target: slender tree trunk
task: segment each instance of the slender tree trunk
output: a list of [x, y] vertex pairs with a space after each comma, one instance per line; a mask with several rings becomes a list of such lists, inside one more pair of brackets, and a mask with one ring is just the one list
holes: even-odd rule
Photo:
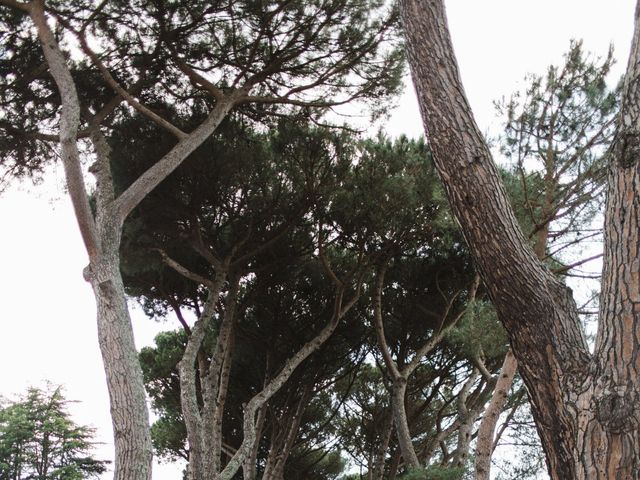
[[457, 446], [452, 463], [454, 467], [465, 467], [467, 462], [470, 445], [472, 438], [472, 429], [476, 419], [476, 416], [469, 407], [468, 402], [472, 387], [478, 378], [479, 374], [478, 370], [474, 369], [472, 373], [466, 381], [458, 394], [457, 403], [458, 417], [460, 420], [460, 425], [458, 432]]
[[314, 384], [310, 381], [305, 388], [296, 406], [295, 412], [289, 423], [282, 447], [277, 454], [275, 466], [272, 477], [273, 480], [283, 480], [284, 476], [285, 466], [293, 448], [300, 428], [302, 417], [312, 397]]
[[399, 375], [393, 382], [392, 395], [392, 407], [397, 439], [405, 463], [412, 468], [418, 468], [421, 466], [412, 443], [412, 438], [409, 429], [405, 405], [407, 383], [407, 379]]
[[221, 467], [223, 437], [222, 426], [232, 363], [235, 335], [237, 301], [240, 277], [234, 274], [230, 280], [228, 293], [225, 302], [225, 306], [215, 350], [210, 363], [209, 370], [203, 381], [203, 435], [206, 454], [205, 463], [205, 480], [214, 478], [215, 474], [220, 471]]
[[375, 456], [372, 472], [372, 476], [373, 480], [383, 480], [385, 471], [385, 462], [386, 456], [389, 446], [390, 439], [394, 429], [393, 416], [393, 412], [390, 411], [385, 417], [381, 436], [381, 440]]
[[319, 349], [331, 336], [335, 330], [340, 320], [355, 304], [360, 296], [362, 278], [360, 277], [354, 293], [348, 301], [344, 300], [345, 285], [343, 281], [337, 281], [336, 294], [333, 313], [327, 325], [312, 339], [306, 343], [291, 357], [287, 361], [278, 374], [257, 394], [248, 402], [244, 409], [243, 430], [244, 437], [241, 445], [222, 471], [215, 476], [215, 480], [231, 480], [245, 462], [257, 440], [257, 420], [256, 416], [261, 407], [275, 395], [290, 377], [296, 368], [313, 353]]
[[491, 461], [493, 450], [493, 442], [495, 430], [498, 420], [506, 402], [517, 368], [517, 362], [511, 350], [508, 350], [501, 369], [492, 398], [485, 412], [479, 427], [476, 443], [476, 461], [475, 470], [476, 480], [489, 480], [490, 476]]
[[258, 411], [256, 422], [256, 439], [253, 446], [244, 463], [243, 464], [243, 480], [256, 480], [257, 470], [257, 460], [259, 448], [267, 412], [267, 404], [263, 404]]
[[181, 405], [186, 427], [189, 446], [189, 459], [188, 474], [190, 480], [204, 480], [205, 476], [205, 457], [212, 452], [207, 452], [204, 436], [202, 415], [198, 401], [196, 389], [196, 371], [195, 366], [199, 351], [206, 332], [206, 328], [214, 314], [215, 309], [224, 281], [225, 275], [219, 273], [214, 285], [209, 291], [207, 301], [199, 318], [193, 328], [183, 355], [178, 367], [180, 382]]
[[27, 4], [30, 16], [37, 29], [44, 54], [61, 96], [60, 141], [66, 180], [78, 223], [90, 260], [90, 265], [85, 271], [85, 276], [92, 285], [97, 304], [98, 335], [105, 369], [110, 399], [115, 448], [115, 480], [150, 480], [152, 452], [147, 408], [141, 368], [137, 357], [130, 317], [126, 304], [124, 288], [119, 270], [119, 246], [122, 224], [110, 211], [113, 200], [110, 179], [106, 142], [99, 135], [94, 137], [94, 144], [97, 138], [98, 170], [103, 176], [98, 177], [98, 214], [97, 225], [91, 213], [86, 192], [77, 146], [77, 134], [80, 118], [80, 106], [74, 83], [63, 55], [47, 22], [42, 1], [37, 1]]
[[[435, 331], [429, 339], [416, 352], [412, 360], [400, 370], [393, 359], [385, 336], [382, 309], [382, 293], [387, 264], [380, 267], [377, 273], [373, 300], [375, 329], [378, 342], [385, 364], [392, 378], [391, 405], [399, 446], [406, 464], [413, 468], [419, 468], [421, 465], [412, 442], [405, 404], [408, 379], [418, 367], [423, 358], [437, 346], [444, 336], [446, 330]], [[474, 300], [479, 286], [480, 278], [476, 275], [469, 289], [469, 302]], [[453, 300], [451, 299], [442, 317], [441, 324], [444, 324], [447, 319]], [[465, 311], [461, 311], [453, 320], [446, 329], [452, 328], [462, 316]]]
[[595, 354], [590, 355], [570, 290], [550, 274], [537, 259], [519, 229], [490, 153], [474, 120], [461, 83], [450, 39], [442, 0], [400, 0], [400, 6], [412, 73], [429, 142], [450, 202], [499, 315], [509, 335], [522, 377], [530, 392], [533, 414], [546, 456], [550, 477], [555, 480], [592, 479], [640, 479], [640, 359], [640, 268], [640, 136], [637, 126], [640, 122], [640, 65], [639, 10], [636, 8], [636, 28], [624, 87], [619, 129], [612, 150], [605, 225], [605, 252], [600, 319]]

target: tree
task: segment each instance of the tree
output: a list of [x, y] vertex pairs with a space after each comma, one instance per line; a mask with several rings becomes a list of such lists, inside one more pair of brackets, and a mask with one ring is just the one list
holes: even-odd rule
[[[595, 216], [603, 204], [606, 175], [606, 154], [612, 138], [618, 104], [616, 92], [607, 87], [606, 78], [613, 60], [611, 49], [605, 59], [596, 59], [583, 52], [581, 42], [572, 41], [563, 65], [549, 67], [545, 76], [529, 75], [525, 90], [512, 95], [498, 104], [498, 111], [504, 117], [504, 132], [500, 139], [500, 150], [510, 162], [510, 174], [503, 174], [503, 178], [521, 228], [530, 240], [536, 256], [558, 275], [583, 276], [574, 269], [602, 255], [598, 254], [579, 260], [561, 261], [589, 241], [601, 236], [603, 230], [591, 227]], [[495, 426], [516, 373], [517, 363], [513, 354], [508, 354], [504, 360], [495, 394], [480, 425], [476, 450], [476, 475], [479, 480], [488, 480], [489, 476]]]
[[522, 377], [530, 392], [533, 414], [546, 456], [549, 473], [555, 479], [640, 478], [640, 430], [635, 412], [640, 390], [638, 382], [637, 327], [640, 323], [638, 250], [640, 242], [640, 156], [637, 126], [639, 118], [640, 4], [636, 10], [636, 29], [621, 97], [622, 101], [615, 137], [608, 156], [607, 200], [605, 209], [604, 266], [598, 330], [594, 353], [590, 352], [571, 291], [541, 264], [519, 228], [488, 148], [475, 123], [462, 87], [447, 26], [443, 0], [403, 0], [400, 4], [410, 63], [426, 132], [451, 205], [499, 315], [509, 335]]
[[[261, 119], [278, 112], [277, 106], [319, 118], [327, 108], [354, 100], [376, 102], [399, 89], [403, 54], [394, 42], [398, 14], [378, 1], [283, 2], [174, 2], [170, 1], [108, 2], [58, 2], [2, 0], [0, 15], [2, 26], [2, 92], [3, 165], [10, 175], [41, 169], [43, 157], [55, 149], [46, 142], [59, 142], [67, 185], [90, 262], [84, 273], [93, 288], [97, 305], [99, 339], [110, 397], [116, 455], [114, 478], [120, 480], [150, 480], [152, 450], [142, 374], [138, 361], [120, 271], [119, 249], [123, 222], [137, 205], [215, 131], [231, 110], [242, 111], [248, 118]], [[135, 110], [177, 139], [176, 144], [123, 191], [115, 193], [111, 172], [110, 151], [104, 132], [127, 109]], [[202, 119], [186, 133], [157, 107], [157, 99], [166, 96], [178, 103], [184, 116]], [[94, 209], [89, 203], [79, 146], [93, 151], [95, 160], [90, 169], [96, 180]], [[80, 60], [64, 51], [68, 41], [78, 45]]]
[[[187, 434], [190, 478], [231, 478], [242, 465], [248, 479], [249, 462], [259, 445], [266, 407], [278, 404], [272, 400], [295, 372], [298, 365], [322, 347], [359, 296], [359, 279], [351, 291], [351, 279], [361, 278], [366, 267], [356, 247], [325, 246], [325, 235], [331, 235], [331, 243], [350, 242], [339, 226], [319, 219], [315, 228], [316, 210], [329, 201], [324, 192], [332, 193], [349, 164], [353, 150], [345, 134], [321, 128], [305, 128], [284, 119], [271, 133], [259, 133], [247, 126], [227, 118], [214, 137], [206, 141], [142, 203], [125, 225], [123, 268], [129, 291], [143, 297], [150, 313], [161, 311], [170, 306], [181, 319], [180, 307], [193, 309], [199, 319], [191, 328], [182, 320], [187, 335], [178, 368], [180, 403]], [[270, 337], [275, 353], [267, 364], [265, 377], [253, 383], [248, 396], [231, 395], [230, 387], [243, 383], [237, 373], [260, 370], [258, 361], [253, 367], [237, 370], [240, 329], [247, 329], [254, 320], [258, 325], [273, 319], [272, 329], [256, 335]], [[139, 119], [134, 118], [121, 126], [126, 135], [116, 134], [110, 139], [113, 146], [115, 183], [127, 185], [150, 160], [149, 152], [130, 146], [129, 134], [140, 129]], [[294, 407], [295, 415], [282, 414], [285, 424], [292, 418], [284, 445], [273, 444], [265, 474], [281, 476], [309, 399]], [[139, 137], [161, 149], [170, 148], [159, 129], [144, 128]], [[223, 448], [225, 441], [224, 423], [231, 415], [241, 422], [233, 424], [237, 435], [225, 439], [233, 448]], [[314, 392], [314, 383], [288, 389], [304, 398]], [[297, 327], [299, 332], [282, 345], [280, 334]], [[318, 255], [310, 255], [315, 243], [320, 245]], [[264, 349], [260, 346], [249, 351], [257, 353]], [[343, 277], [339, 270], [352, 271]], [[224, 461], [231, 450], [229, 462]]]
[[3, 403], [0, 407], [0, 480], [16, 480], [28, 478], [36, 480], [77, 480], [97, 477], [106, 471], [107, 462], [95, 459], [91, 454], [93, 430], [88, 427], [78, 425], [71, 419], [67, 409], [68, 402], [62, 395], [60, 386], [50, 392], [31, 387], [25, 395], [16, 401]]

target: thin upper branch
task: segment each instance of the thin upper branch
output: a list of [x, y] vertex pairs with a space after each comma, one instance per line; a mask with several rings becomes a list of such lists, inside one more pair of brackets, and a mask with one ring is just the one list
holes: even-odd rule
[[101, 73], [106, 83], [119, 95], [127, 101], [133, 108], [158, 125], [171, 133], [178, 139], [184, 139], [189, 135], [142, 104], [116, 81], [99, 57], [89, 46], [83, 32], [75, 31], [61, 16], [55, 17], [69, 30], [76, 36], [84, 53], [88, 56]]

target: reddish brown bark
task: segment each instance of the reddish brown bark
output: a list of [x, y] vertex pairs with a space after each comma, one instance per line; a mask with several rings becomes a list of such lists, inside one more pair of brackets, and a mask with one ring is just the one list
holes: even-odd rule
[[640, 479], [640, 375], [640, 287], [638, 258], [640, 253], [640, 135], [636, 126], [640, 123], [640, 60], [638, 8], [636, 12], [636, 27], [624, 89], [618, 134], [612, 150], [605, 227], [605, 257], [600, 322], [595, 355], [590, 355], [570, 289], [554, 278], [538, 260], [519, 229], [488, 148], [474, 120], [462, 86], [449, 34], [442, 0], [402, 0], [400, 4], [411, 68], [427, 136], [450, 202], [500, 317], [509, 335], [521, 374], [530, 392], [533, 413], [546, 455], [549, 473], [553, 479]]

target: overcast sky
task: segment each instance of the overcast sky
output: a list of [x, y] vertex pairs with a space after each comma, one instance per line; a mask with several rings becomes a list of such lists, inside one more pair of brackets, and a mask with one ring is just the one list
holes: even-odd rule
[[[77, 422], [96, 426], [98, 440], [105, 443], [98, 453], [104, 458], [112, 457], [108, 396], [97, 342], [94, 300], [90, 288], [81, 277], [87, 261], [68, 200], [65, 195], [61, 167], [56, 167], [43, 185], [14, 185], [0, 197], [0, 291], [0, 395], [7, 396], [24, 391], [29, 385], [40, 386], [45, 380], [64, 385], [67, 398], [80, 401], [71, 408]], [[493, 101], [520, 88], [526, 72], [543, 73], [550, 63], [559, 63], [568, 48], [570, 39], [584, 39], [584, 49], [605, 56], [610, 43], [614, 44], [618, 62], [612, 73], [612, 82], [624, 72], [632, 34], [634, 2], [630, 0], [483, 0], [448, 0], [447, 5], [450, 28], [467, 95], [482, 131], [495, 131], [499, 124], [494, 117]], [[407, 88], [385, 129], [391, 135], [406, 134], [413, 137], [422, 133], [422, 127], [412, 87], [408, 79]], [[173, 318], [163, 325], [154, 324], [138, 312], [133, 314], [137, 346], [151, 345], [155, 332], [176, 327]], [[162, 466], [155, 469], [154, 480], [179, 480], [180, 467]]]

